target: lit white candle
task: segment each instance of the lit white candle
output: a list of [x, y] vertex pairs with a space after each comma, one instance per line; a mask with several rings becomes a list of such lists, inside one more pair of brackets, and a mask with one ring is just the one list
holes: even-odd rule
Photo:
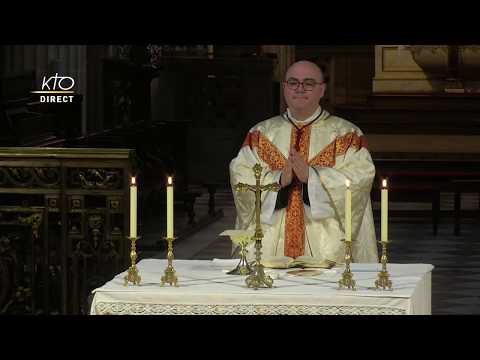
[[130, 195], [130, 237], [133, 238], [137, 236], [137, 189], [135, 176], [131, 178]]
[[172, 177], [168, 177], [167, 192], [167, 237], [169, 238], [173, 238], [174, 234], [174, 215], [173, 213], [174, 205], [173, 182]]
[[381, 199], [381, 241], [384, 242], [388, 242], [388, 196], [387, 181], [385, 178], [382, 182]]
[[350, 180], [346, 180], [345, 201], [345, 241], [351, 241], [352, 218], [352, 211], [351, 207], [352, 203], [352, 196], [350, 186]]

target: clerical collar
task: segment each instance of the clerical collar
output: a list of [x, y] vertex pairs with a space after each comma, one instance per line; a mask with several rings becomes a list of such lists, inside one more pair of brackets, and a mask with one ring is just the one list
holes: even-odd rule
[[319, 106], [318, 106], [314, 113], [311, 116], [304, 120], [298, 120], [294, 118], [289, 108], [287, 108], [286, 115], [288, 119], [296, 123], [302, 124], [306, 124], [316, 119], [319, 115], [323, 113], [323, 109]]
[[284, 117], [298, 130], [296, 131], [300, 131], [306, 128], [312, 124], [321, 117], [324, 112], [324, 110], [319, 107], [318, 107], [316, 111], [310, 117], [303, 121], [294, 120], [291, 116], [289, 109], [284, 113]]

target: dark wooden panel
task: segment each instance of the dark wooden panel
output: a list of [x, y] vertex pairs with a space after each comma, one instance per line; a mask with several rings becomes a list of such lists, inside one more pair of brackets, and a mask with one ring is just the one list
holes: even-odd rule
[[318, 45], [296, 45], [295, 50], [296, 60], [311, 60], [326, 67], [328, 79], [327, 93], [323, 100], [325, 108], [330, 109], [336, 104], [366, 104], [372, 89], [372, 79], [374, 75], [374, 45], [342, 45], [338, 46]]
[[[129, 233], [129, 179], [132, 172], [132, 150], [93, 149], [0, 148], [0, 231], [3, 236], [0, 247], [0, 277], [9, 280], [4, 289], [0, 283], [0, 299], [5, 306], [10, 302], [5, 312], [24, 312], [50, 314], [55, 313], [87, 313], [86, 302], [89, 292], [129, 266], [129, 245], [126, 237]], [[4, 227], [14, 224], [30, 224], [29, 236], [33, 236], [33, 243], [29, 245], [26, 235], [14, 235]], [[12, 265], [18, 277], [12, 277]], [[25, 296], [17, 296], [20, 290]], [[21, 255], [22, 260], [14, 260]], [[22, 262], [27, 266], [22, 270]], [[23, 298], [28, 296], [28, 304]]]
[[377, 94], [370, 97], [368, 104], [362, 106], [338, 105], [334, 108], [336, 114], [351, 121], [361, 128], [365, 133], [378, 134], [463, 134], [467, 135], [480, 134], [480, 96], [476, 94], [446, 94], [432, 95], [420, 94], [416, 95], [394, 94]]
[[188, 124], [186, 138], [188, 163], [187, 167], [189, 182], [196, 184], [210, 182], [228, 184], [228, 164], [238, 151], [247, 132], [255, 124], [276, 114], [273, 101], [273, 63], [271, 59], [262, 57], [252, 58], [217, 58], [211, 59], [163, 59], [157, 64], [160, 68], [157, 78], [158, 94], [156, 99], [152, 100], [153, 106], [157, 108], [158, 120], [173, 123], [183, 122]]

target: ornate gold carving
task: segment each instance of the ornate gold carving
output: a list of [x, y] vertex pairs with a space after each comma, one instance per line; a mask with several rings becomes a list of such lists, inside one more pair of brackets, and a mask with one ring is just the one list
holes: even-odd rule
[[6, 169], [2, 167], [0, 167], [0, 186], [5, 186], [7, 183], [7, 178]]
[[70, 207], [72, 210], [75, 209], [81, 209], [82, 207], [82, 199], [80, 198], [75, 197], [71, 197], [70, 202]]
[[46, 187], [49, 188], [58, 186], [60, 183], [60, 173], [58, 168], [33, 168], [34, 173], [35, 177], [35, 182], [42, 187]]
[[35, 240], [39, 239], [39, 229], [43, 219], [43, 214], [41, 213], [35, 213], [27, 217], [18, 216], [18, 220], [23, 223], [26, 224], [31, 225], [32, 229], [32, 233]]
[[4, 255], [9, 253], [12, 249], [11, 244], [11, 242], [9, 238], [5, 236], [1, 236], [3, 237], [0, 237], [0, 255]]
[[33, 187], [50, 188], [59, 186], [60, 182], [60, 174], [58, 168], [30, 167], [0, 167], [0, 185], [2, 186], [27, 187]]
[[81, 240], [76, 244], [75, 249], [75, 251], [74, 252], [76, 256], [91, 257], [93, 252], [92, 249], [91, 245], [86, 241], [85, 240]]
[[77, 169], [72, 171], [72, 181], [74, 185], [78, 184], [81, 188], [86, 189], [118, 189], [121, 185], [121, 170], [117, 169], [100, 169], [90, 168], [88, 169]]
[[58, 198], [48, 198], [48, 202], [47, 203], [49, 208], [56, 209], [58, 208]]
[[76, 235], [80, 234], [80, 229], [78, 228], [76, 224], [72, 224], [69, 230], [69, 234], [72, 235]]
[[109, 205], [110, 203], [110, 208], [114, 210], [118, 210], [120, 207], [120, 200], [110, 200]]
[[103, 224], [103, 218], [101, 215], [97, 214], [93, 214], [88, 216], [88, 225], [92, 232], [93, 238], [94, 249], [97, 249], [99, 239], [101, 238], [102, 232], [101, 232]]
[[111, 235], [114, 236], [121, 236], [122, 234], [122, 230], [118, 226], [114, 226], [112, 230], [111, 231]]

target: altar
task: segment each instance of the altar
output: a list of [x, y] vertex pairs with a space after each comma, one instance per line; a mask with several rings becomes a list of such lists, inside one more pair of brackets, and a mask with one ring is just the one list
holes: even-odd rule
[[142, 281], [139, 286], [130, 285], [124, 287], [124, 278], [127, 272], [120, 273], [101, 287], [94, 290], [90, 314], [97, 315], [338, 315], [431, 315], [431, 273], [434, 267], [429, 264], [388, 264], [388, 269], [393, 285], [393, 290], [376, 290], [374, 284], [381, 267], [379, 263], [364, 264], [360, 263], [351, 263], [351, 268], [356, 284], [356, 290], [338, 290], [338, 283], [344, 269], [342, 265], [329, 269], [319, 269], [320, 275], [306, 277], [289, 274], [289, 270], [265, 269], [274, 280], [273, 288], [263, 288], [256, 290], [246, 287], [244, 276], [225, 274], [236, 266], [239, 259], [190, 260], [175, 260], [173, 264], [178, 278], [178, 287], [167, 285], [161, 286], [160, 281], [167, 265], [167, 260], [153, 259], [145, 259], [136, 264]]

